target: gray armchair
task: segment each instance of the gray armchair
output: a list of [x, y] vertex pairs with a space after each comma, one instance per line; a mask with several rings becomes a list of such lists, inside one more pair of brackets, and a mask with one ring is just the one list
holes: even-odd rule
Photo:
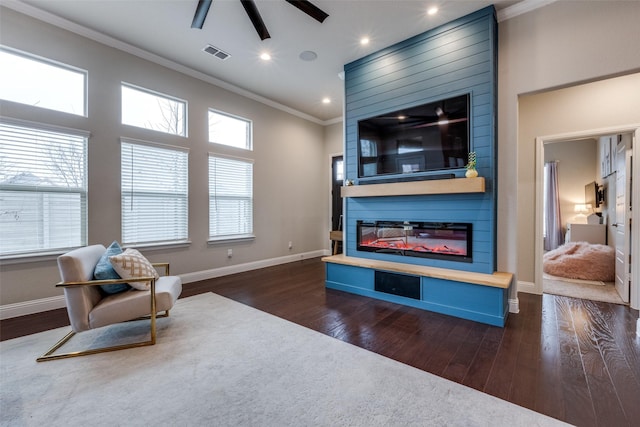
[[[62, 281], [55, 286], [63, 288], [72, 330], [46, 353], [37, 359], [38, 362], [117, 350], [156, 344], [156, 317], [166, 317], [178, 298], [183, 288], [180, 277], [169, 275], [169, 263], [153, 264], [154, 268], [164, 268], [164, 274], [158, 278], [152, 277], [136, 277], [135, 281], [150, 281], [149, 291], [132, 290], [114, 294], [105, 294], [99, 289], [100, 285], [132, 282], [133, 278], [123, 279], [93, 280], [93, 273], [96, 265], [106, 250], [103, 245], [93, 245], [73, 250], [58, 257], [58, 265]], [[146, 341], [67, 353], [54, 353], [77, 333], [127, 321], [150, 319], [150, 339]], [[165, 312], [161, 316], [157, 312]]]

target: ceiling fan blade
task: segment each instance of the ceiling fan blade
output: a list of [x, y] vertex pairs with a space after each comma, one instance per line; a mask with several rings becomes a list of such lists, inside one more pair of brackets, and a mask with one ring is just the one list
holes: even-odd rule
[[311, 17], [322, 23], [329, 15], [314, 5], [310, 2], [306, 0], [284, 0], [286, 1]]
[[260, 15], [254, 0], [240, 0], [246, 12], [259, 36], [263, 40], [270, 38], [270, 35]]
[[199, 0], [193, 20], [190, 28], [195, 28], [202, 29], [205, 20], [213, 0]]

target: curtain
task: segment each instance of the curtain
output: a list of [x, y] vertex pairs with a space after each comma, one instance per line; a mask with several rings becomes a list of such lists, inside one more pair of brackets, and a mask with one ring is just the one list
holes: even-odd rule
[[545, 164], [544, 171], [544, 230], [545, 234], [544, 239], [544, 250], [553, 250], [564, 243], [564, 238], [562, 230], [558, 186], [557, 162], [549, 162]]

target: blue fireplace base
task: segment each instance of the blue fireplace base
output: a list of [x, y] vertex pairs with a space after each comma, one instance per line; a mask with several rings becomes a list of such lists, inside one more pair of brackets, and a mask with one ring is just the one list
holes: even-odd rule
[[[504, 327], [508, 313], [508, 300], [509, 290], [512, 285], [512, 275], [508, 273], [499, 273], [489, 274], [462, 272], [456, 270], [438, 269], [398, 263], [379, 262], [340, 255], [324, 258], [326, 271], [326, 287], [417, 308], [502, 327]], [[412, 291], [413, 296], [402, 296], [404, 292], [401, 285], [396, 289], [387, 283], [393, 279], [388, 279], [385, 286], [376, 288], [376, 272], [386, 272], [417, 279], [408, 281], [418, 284], [418, 299]], [[407, 281], [398, 279], [399, 283]]]

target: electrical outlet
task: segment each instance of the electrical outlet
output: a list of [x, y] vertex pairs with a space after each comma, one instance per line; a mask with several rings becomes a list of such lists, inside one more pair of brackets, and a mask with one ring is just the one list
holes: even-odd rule
[[292, 241], [289, 241], [288, 244], [288, 248], [291, 249], [292, 249], [293, 246]]
[[228, 249], [227, 254], [228, 258], [231, 258], [233, 254], [233, 250], [232, 249]]

